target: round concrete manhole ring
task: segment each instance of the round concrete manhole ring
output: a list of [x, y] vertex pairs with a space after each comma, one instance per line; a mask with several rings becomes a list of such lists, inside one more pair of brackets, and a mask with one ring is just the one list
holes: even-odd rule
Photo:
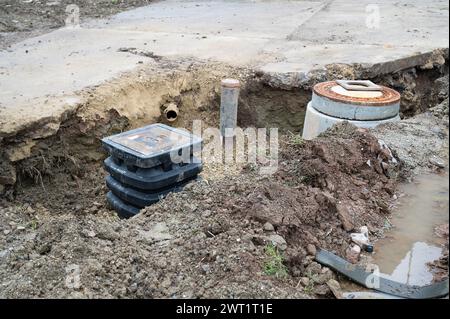
[[400, 107], [400, 95], [397, 91], [383, 86], [379, 86], [379, 90], [362, 90], [354, 91], [345, 89], [335, 81], [330, 81], [317, 84], [313, 87], [312, 106], [318, 111], [327, 115], [342, 119], [355, 120], [381, 120], [395, 117], [398, 115]]

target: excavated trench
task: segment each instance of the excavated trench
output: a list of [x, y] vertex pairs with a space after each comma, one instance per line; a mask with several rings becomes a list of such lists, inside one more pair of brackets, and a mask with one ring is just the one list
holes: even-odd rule
[[[43, 179], [62, 171], [72, 175], [82, 174], [82, 163], [102, 160], [104, 155], [99, 143], [100, 138], [114, 133], [152, 123], [159, 122], [189, 129], [194, 119], [202, 119], [204, 127], [217, 127], [219, 118], [220, 88], [220, 78], [233, 77], [240, 79], [242, 86], [239, 101], [238, 125], [242, 127], [277, 127], [283, 132], [299, 133], [302, 129], [305, 113], [305, 108], [311, 97], [311, 84], [293, 88], [275, 87], [269, 75], [247, 69], [239, 69], [219, 64], [208, 65], [191, 63], [187, 66], [183, 63], [166, 62], [159, 66], [155, 75], [154, 68], [144, 69], [82, 93], [85, 98], [83, 103], [66, 115], [61, 123], [37, 123], [32, 128], [25, 128], [12, 136], [6, 136], [1, 139], [1, 153], [0, 182], [5, 193], [10, 194], [14, 184], [24, 185], [31, 180], [35, 183], [43, 183]], [[430, 66], [414, 67], [397, 72], [369, 77], [372, 81], [393, 88], [402, 94], [401, 117], [407, 118], [423, 112], [440, 101], [435, 80], [448, 73], [448, 59], [443, 63]], [[311, 81], [311, 83], [344, 77], [351, 78], [370, 74], [359, 66], [337, 65], [328, 66], [327, 73]], [[34, 139], [32, 132], [43, 128], [49, 127], [49, 133], [40, 134], [47, 137]], [[175, 106], [176, 113], [172, 110], [167, 111], [169, 106]], [[59, 128], [52, 133], [54, 124]]]
[[[346, 232], [360, 225], [369, 224], [374, 230], [375, 237], [379, 237], [396, 188], [396, 181], [380, 166], [368, 171], [364, 164], [369, 156], [374, 163], [381, 154], [376, 138], [366, 132], [354, 131], [344, 126], [314, 142], [304, 142], [295, 136], [302, 130], [306, 104], [311, 99], [311, 88], [314, 83], [339, 78], [366, 78], [397, 90], [402, 94], [401, 117], [408, 119], [442, 102], [442, 78], [448, 75], [448, 53], [433, 63], [375, 76], [359, 65], [329, 65], [327, 70], [301, 85], [289, 86], [276, 84], [271, 75], [252, 70], [211, 63], [161, 61], [80, 93], [82, 101], [77, 108], [66, 114], [61, 121], [41, 123], [1, 139], [0, 168], [0, 207], [6, 215], [7, 222], [3, 228], [4, 242], [24, 248], [25, 258], [19, 252], [0, 268], [0, 281], [6, 280], [13, 269], [33, 283], [33, 287], [24, 281], [8, 285], [0, 296], [39, 296], [168, 297], [181, 292], [188, 297], [275, 296], [303, 297], [311, 293], [320, 296], [331, 295], [324, 281], [334, 277], [314, 263], [311, 257], [316, 247], [323, 247], [344, 256], [348, 242]], [[239, 100], [238, 124], [242, 127], [278, 127], [281, 133], [280, 169], [271, 178], [259, 178], [251, 165], [225, 170], [206, 165], [203, 178], [208, 182], [192, 186], [187, 193], [176, 194], [146, 209], [133, 221], [120, 221], [105, 203], [104, 171], [101, 164], [106, 155], [99, 144], [102, 137], [126, 130], [157, 122], [190, 129], [193, 120], [202, 120], [202, 129], [219, 126], [220, 80], [228, 77], [240, 79], [242, 85]], [[266, 257], [266, 238], [278, 239], [279, 234], [288, 242], [283, 264], [276, 272], [277, 281], [266, 282]], [[86, 270], [83, 281], [90, 293], [80, 288], [66, 290], [59, 283], [64, 276], [64, 267], [71, 263], [83, 264]], [[158, 235], [174, 238], [172, 249], [166, 249], [154, 239], [149, 225], [158, 225], [171, 233]], [[53, 261], [37, 270], [28, 265], [40, 258]], [[12, 237], [21, 225], [35, 237]], [[180, 261], [185, 262], [185, 278], [174, 278]], [[202, 277], [197, 281], [199, 271], [203, 277], [214, 272], [216, 284]], [[102, 240], [100, 244], [86, 247], [86, 240]], [[109, 283], [105, 286], [94, 285], [99, 276]], [[143, 279], [142, 272], [150, 268], [157, 270]], [[37, 137], [36, 132], [43, 127], [50, 130]], [[139, 240], [144, 240], [150, 248], [144, 248]], [[48, 283], [37, 289], [44, 278]], [[111, 260], [113, 254], [122, 264]], [[339, 160], [344, 152], [347, 161]], [[267, 285], [265, 290], [260, 287], [261, 282]], [[104, 253], [114, 249], [115, 254]], [[171, 211], [170, 218], [163, 214]], [[36, 270], [31, 276], [29, 269]]]

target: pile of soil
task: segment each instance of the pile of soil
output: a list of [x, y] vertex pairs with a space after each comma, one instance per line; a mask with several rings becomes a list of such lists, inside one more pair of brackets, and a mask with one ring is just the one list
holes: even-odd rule
[[[349, 231], [366, 224], [374, 237], [381, 235], [391, 199], [395, 189], [395, 181], [389, 178], [390, 155], [374, 136], [366, 131], [344, 124], [314, 141], [303, 141], [296, 138], [283, 138], [279, 170], [272, 176], [259, 175], [255, 167], [248, 165], [238, 169], [238, 174], [214, 175], [206, 165], [203, 181], [190, 183], [184, 191], [170, 195], [160, 202], [145, 209], [137, 216], [128, 220], [120, 220], [105, 204], [104, 172], [97, 163], [84, 168], [88, 174], [81, 180], [63, 175], [55, 177], [50, 184], [21, 187], [13, 203], [1, 201], [0, 214], [3, 221], [0, 227], [0, 297], [89, 297], [152, 298], [163, 297], [180, 298], [189, 297], [248, 298], [252, 297], [289, 298], [303, 298], [313, 296], [332, 296], [330, 281], [336, 277], [331, 271], [313, 261], [314, 252], [318, 246], [343, 256], [350, 242]], [[284, 265], [274, 274], [266, 270], [273, 257], [266, 252], [272, 245], [281, 257]]]

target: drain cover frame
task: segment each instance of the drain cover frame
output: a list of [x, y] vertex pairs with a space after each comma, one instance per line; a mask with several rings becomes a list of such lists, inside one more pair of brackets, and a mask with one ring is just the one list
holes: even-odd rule
[[376, 84], [369, 80], [336, 80], [337, 85], [338, 84], [347, 90], [354, 91], [381, 91], [382, 87]]
[[105, 149], [113, 156], [122, 160], [128, 165], [134, 165], [138, 167], [147, 168], [153, 167], [171, 161], [171, 155], [177, 155], [183, 150], [189, 150], [190, 154], [195, 150], [200, 148], [203, 141], [201, 138], [186, 131], [168, 126], [163, 124], [157, 123], [103, 138], [102, 143]]

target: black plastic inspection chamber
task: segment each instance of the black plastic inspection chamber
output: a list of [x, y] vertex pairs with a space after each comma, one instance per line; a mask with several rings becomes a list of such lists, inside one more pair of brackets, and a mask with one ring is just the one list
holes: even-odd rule
[[109, 175], [106, 179], [106, 184], [110, 191], [107, 195], [107, 201], [120, 217], [127, 218], [138, 214], [141, 208], [148, 206], [158, 201], [169, 193], [179, 191], [190, 181], [197, 178], [202, 169], [202, 163], [193, 153], [201, 150], [202, 139], [186, 131], [158, 123], [125, 132], [102, 139], [103, 146], [110, 155], [104, 162], [104, 166]]

